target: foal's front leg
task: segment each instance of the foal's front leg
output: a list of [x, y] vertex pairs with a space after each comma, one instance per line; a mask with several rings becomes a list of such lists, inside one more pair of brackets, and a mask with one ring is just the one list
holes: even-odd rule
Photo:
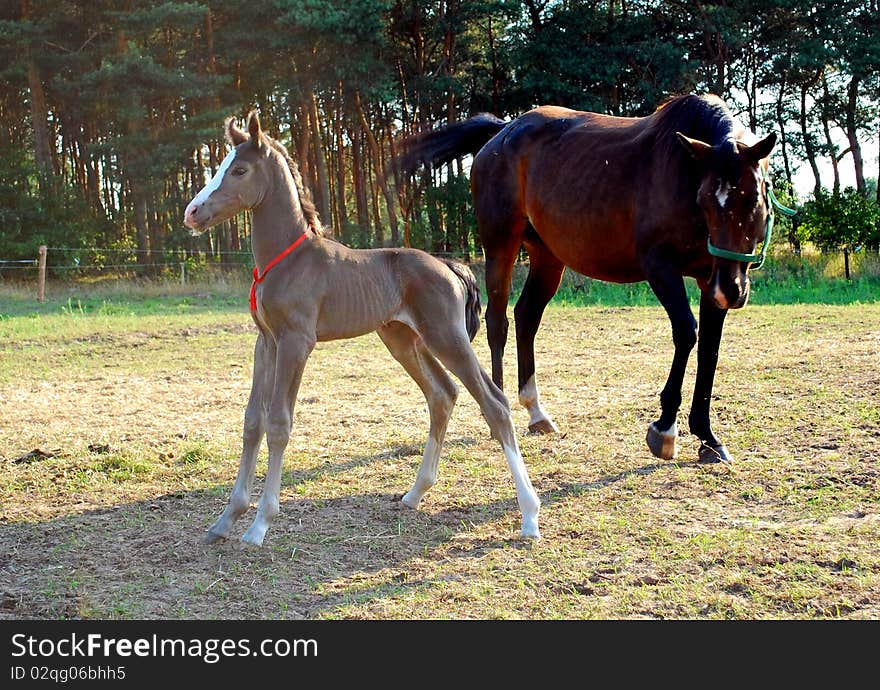
[[208, 531], [205, 537], [205, 543], [213, 543], [228, 538], [234, 524], [249, 508], [257, 457], [265, 430], [265, 415], [274, 381], [275, 359], [275, 346], [273, 340], [262, 333], [258, 337], [255, 347], [252, 386], [245, 414], [243, 436], [243, 447], [239, 469], [227, 506], [221, 515]]
[[269, 453], [268, 468], [265, 481], [254, 520], [242, 537], [244, 542], [257, 546], [261, 545], [269, 526], [279, 512], [281, 478], [284, 452], [288, 443], [292, 425], [293, 408], [307, 359], [315, 345], [316, 339], [304, 331], [292, 332], [287, 330], [278, 339], [276, 349], [275, 374], [271, 397], [266, 417], [266, 434]]

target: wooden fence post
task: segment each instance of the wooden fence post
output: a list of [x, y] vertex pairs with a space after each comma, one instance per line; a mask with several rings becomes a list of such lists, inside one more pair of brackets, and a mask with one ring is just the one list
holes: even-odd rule
[[38, 263], [38, 289], [37, 298], [39, 302], [45, 301], [46, 264], [47, 252], [47, 246], [42, 244], [39, 248]]

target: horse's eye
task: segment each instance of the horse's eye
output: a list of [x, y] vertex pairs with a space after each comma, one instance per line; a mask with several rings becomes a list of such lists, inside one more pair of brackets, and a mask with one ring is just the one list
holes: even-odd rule
[[237, 167], [233, 169], [232, 174], [235, 176], [240, 176], [244, 175], [247, 171], [247, 169], [242, 167]]

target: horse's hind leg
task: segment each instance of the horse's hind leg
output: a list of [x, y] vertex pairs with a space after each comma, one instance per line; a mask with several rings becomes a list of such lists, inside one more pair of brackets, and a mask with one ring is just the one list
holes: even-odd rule
[[424, 393], [429, 408], [430, 422], [429, 434], [425, 444], [423, 456], [414, 485], [401, 501], [410, 508], [417, 508], [423, 496], [437, 481], [439, 459], [447, 427], [458, 393], [457, 386], [435, 358], [423, 345], [419, 336], [408, 326], [399, 322], [391, 322], [378, 330], [378, 334], [393, 356], [398, 360]]
[[519, 402], [530, 412], [529, 431], [533, 433], [547, 433], [558, 432], [557, 426], [542, 408], [540, 404], [535, 371], [534, 341], [545, 308], [559, 288], [565, 265], [554, 256], [532, 230], [527, 230], [525, 243], [530, 259], [529, 273], [520, 297], [514, 309], [517, 344], [518, 366]]
[[492, 364], [492, 380], [499, 389], [503, 390], [503, 356], [508, 334], [509, 324], [507, 309], [510, 294], [513, 269], [521, 242], [521, 235], [526, 222], [525, 218], [494, 224], [490, 224], [480, 219], [480, 233], [486, 258], [485, 277], [488, 300], [485, 314], [487, 335]]
[[261, 332], [256, 342], [254, 354], [254, 367], [251, 391], [245, 414], [243, 434], [243, 447], [239, 469], [227, 506], [221, 515], [208, 531], [205, 537], [205, 543], [213, 543], [227, 538], [234, 524], [249, 508], [257, 456], [265, 431], [265, 416], [274, 379], [275, 363], [275, 344]]
[[503, 394], [499, 389], [492, 390], [493, 384], [482, 370], [469, 342], [462, 325], [452, 329], [436, 327], [421, 333], [427, 346], [454, 375], [458, 377], [478, 403], [495, 439], [500, 441], [516, 487], [518, 503], [522, 516], [522, 537], [536, 538], [540, 536], [538, 522], [540, 501], [532, 485], [518, 445], [509, 407]]

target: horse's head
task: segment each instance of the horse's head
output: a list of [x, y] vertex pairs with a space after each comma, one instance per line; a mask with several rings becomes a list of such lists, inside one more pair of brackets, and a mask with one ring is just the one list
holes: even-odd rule
[[249, 113], [247, 133], [238, 129], [230, 117], [226, 122], [226, 137], [233, 148], [223, 161], [214, 176], [199, 192], [187, 206], [184, 215], [184, 223], [195, 236], [244, 210], [254, 208], [262, 201], [271, 182], [267, 161], [272, 154], [272, 148], [264, 138], [256, 112]]
[[755, 252], [757, 245], [765, 240], [768, 216], [772, 211], [769, 207], [766, 170], [768, 157], [776, 141], [776, 134], [771, 134], [751, 146], [731, 138], [716, 146], [676, 133], [680, 141], [699, 165], [701, 176], [697, 200], [702, 212], [709, 232], [708, 249], [713, 258], [713, 267], [708, 286], [718, 307], [724, 309], [736, 309], [744, 306], [748, 300], [750, 284], [748, 272], [751, 265], [761, 258]]

